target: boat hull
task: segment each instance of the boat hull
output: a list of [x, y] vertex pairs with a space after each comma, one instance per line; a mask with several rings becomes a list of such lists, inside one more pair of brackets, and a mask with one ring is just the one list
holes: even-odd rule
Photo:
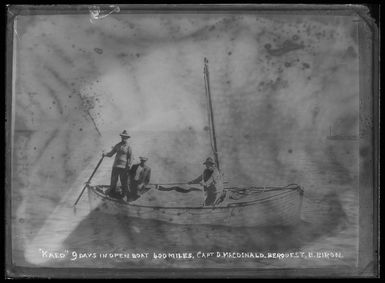
[[227, 206], [205, 207], [162, 207], [138, 205], [130, 203], [107, 196], [96, 186], [89, 186], [88, 189], [89, 198], [92, 208], [103, 211], [105, 213], [116, 215], [123, 215], [136, 218], [157, 220], [176, 224], [199, 225], [216, 225], [237, 227], [270, 226], [289, 226], [297, 224], [300, 221], [302, 205], [303, 191], [299, 186], [297, 189], [282, 189], [281, 191], [265, 192], [261, 192], [255, 200], [247, 202], [235, 202], [227, 204]]

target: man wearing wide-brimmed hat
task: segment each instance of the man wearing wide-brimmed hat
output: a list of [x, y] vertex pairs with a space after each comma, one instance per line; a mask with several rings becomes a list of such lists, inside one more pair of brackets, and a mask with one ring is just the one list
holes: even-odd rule
[[203, 163], [206, 167], [201, 175], [195, 179], [189, 182], [188, 184], [201, 184], [203, 187], [205, 197], [204, 206], [216, 205], [221, 197], [223, 201], [224, 188], [223, 185], [223, 177], [215, 165], [215, 163], [211, 157], [208, 157], [204, 163]]
[[145, 164], [148, 159], [147, 157], [141, 156], [138, 158], [140, 159], [140, 163], [136, 164], [133, 165], [130, 171], [130, 197], [127, 196], [127, 199], [132, 198], [130, 199], [135, 199], [139, 197], [138, 193], [138, 189], [140, 191], [144, 189], [149, 182], [151, 177], [151, 168], [149, 167]]
[[131, 148], [128, 143], [129, 136], [126, 130], [120, 133], [121, 141], [113, 147], [111, 151], [105, 154], [103, 153], [104, 156], [111, 157], [116, 154], [111, 174], [111, 184], [110, 189], [108, 193], [113, 196], [118, 196], [117, 185], [118, 179], [120, 179], [122, 190], [122, 197], [127, 194], [128, 190], [128, 175], [130, 168], [132, 157], [132, 152]]

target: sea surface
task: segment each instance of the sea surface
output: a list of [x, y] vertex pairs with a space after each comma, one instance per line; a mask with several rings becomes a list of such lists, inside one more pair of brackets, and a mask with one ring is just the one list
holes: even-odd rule
[[[86, 189], [75, 211], [72, 205], [79, 194], [85, 181], [94, 167], [95, 161], [77, 180], [83, 179], [71, 193], [67, 193], [47, 217], [41, 218], [41, 214], [30, 215], [27, 223], [36, 223], [38, 229], [28, 229], [31, 236], [21, 233], [23, 241], [14, 241], [22, 245], [14, 245], [14, 261], [24, 266], [116, 268], [145, 267], [184, 267], [281, 268], [318, 267], [339, 265], [353, 267], [357, 262], [358, 220], [358, 201], [356, 143], [351, 141], [335, 142], [325, 141], [333, 155], [320, 154], [314, 159], [305, 158], [299, 162], [304, 165], [303, 179], [298, 182], [305, 190], [301, 222], [297, 226], [288, 228], [282, 227], [226, 227], [211, 225], [178, 225], [151, 220], [127, 217], [123, 215], [111, 215], [103, 213], [101, 209], [91, 210]], [[171, 204], [200, 205], [203, 199], [201, 192], [179, 193], [174, 191], [164, 192], [150, 190], [135, 202], [139, 204], [164, 205]], [[298, 252], [311, 253], [329, 253], [338, 254], [336, 258], [250, 258], [217, 257], [217, 252], [262, 254], [275, 253], [286, 254]], [[109, 184], [110, 165], [107, 160], [99, 169], [92, 182], [94, 184]], [[195, 257], [192, 259], [175, 259], [170, 257], [189, 252]], [[166, 259], [154, 258], [154, 254], [168, 254]], [[142, 255], [142, 258], [126, 258], [127, 254]], [[202, 258], [202, 253], [214, 253], [210, 256]], [[56, 258], [55, 252], [62, 254], [63, 258]], [[335, 160], [345, 160], [344, 164]], [[108, 258], [100, 258], [103, 253]], [[19, 218], [19, 227], [23, 221]]]

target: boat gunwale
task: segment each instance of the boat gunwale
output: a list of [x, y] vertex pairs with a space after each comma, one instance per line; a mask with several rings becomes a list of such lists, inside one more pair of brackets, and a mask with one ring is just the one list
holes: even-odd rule
[[[299, 195], [301, 195], [302, 188], [299, 186], [295, 188], [282, 187], [283, 192], [274, 195], [263, 199], [259, 199], [247, 202], [241, 202], [230, 204], [226, 206], [209, 206], [177, 207], [171, 207], [153, 206], [134, 204], [128, 202], [124, 202], [117, 199], [112, 198], [103, 194], [95, 189], [98, 185], [95, 186], [87, 186], [91, 190], [102, 199], [109, 200], [117, 204], [142, 208], [161, 209], [208, 209], [212, 210], [217, 209], [232, 209], [236, 207], [242, 207], [254, 205], [256, 203], [265, 201], [270, 199], [274, 197], [280, 196], [291, 191], [298, 191]], [[108, 185], [100, 185], [98, 186], [103, 186], [108, 187]]]

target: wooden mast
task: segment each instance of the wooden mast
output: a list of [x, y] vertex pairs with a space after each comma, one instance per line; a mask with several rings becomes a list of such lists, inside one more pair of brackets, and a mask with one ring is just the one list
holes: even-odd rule
[[210, 88], [209, 79], [208, 62], [207, 58], [204, 58], [204, 73], [205, 85], [206, 95], [208, 99], [209, 119], [210, 131], [212, 150], [213, 150], [215, 162], [218, 169], [219, 170], [220, 169], [219, 164], [218, 152], [217, 147], [215, 131], [214, 120], [211, 95]]

